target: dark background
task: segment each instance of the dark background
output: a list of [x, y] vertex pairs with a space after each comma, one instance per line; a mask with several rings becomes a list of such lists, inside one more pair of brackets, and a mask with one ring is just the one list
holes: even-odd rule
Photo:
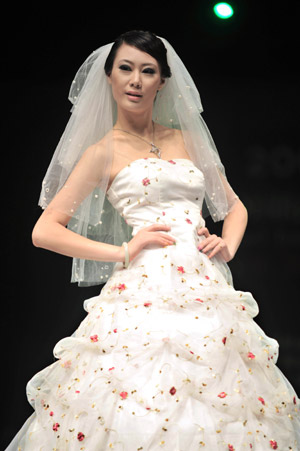
[[[261, 312], [255, 320], [269, 336], [277, 339], [280, 345], [278, 366], [300, 395], [299, 270], [300, 239], [299, 234], [300, 212], [298, 197], [300, 159], [298, 136], [299, 120], [298, 108], [299, 58], [299, 2], [232, 1], [236, 13], [228, 22], [215, 18], [212, 13], [213, 0], [184, 2], [124, 2], [123, 6], [111, 2], [94, 4], [90, 2], [58, 6], [53, 3], [19, 7], [13, 4], [2, 13], [4, 51], [2, 55], [2, 103], [4, 107], [3, 136], [7, 137], [1, 151], [4, 158], [2, 169], [4, 215], [2, 239], [5, 271], [2, 284], [2, 374], [5, 380], [2, 389], [4, 427], [1, 436], [4, 448], [17, 432], [32, 411], [26, 399], [26, 383], [36, 373], [54, 361], [52, 350], [58, 340], [73, 333], [85, 316], [82, 301], [99, 293], [101, 287], [80, 288], [70, 283], [71, 259], [32, 247], [31, 231], [41, 212], [37, 204], [42, 180], [54, 150], [68, 120], [71, 106], [67, 99], [69, 88], [77, 69], [93, 50], [114, 40], [120, 33], [132, 29], [151, 30], [169, 41], [183, 60], [198, 86], [204, 108], [203, 116], [215, 140], [230, 183], [248, 209], [249, 221], [244, 239], [231, 265], [235, 288], [253, 293]], [[220, 233], [221, 225], [207, 221], [210, 231]]]

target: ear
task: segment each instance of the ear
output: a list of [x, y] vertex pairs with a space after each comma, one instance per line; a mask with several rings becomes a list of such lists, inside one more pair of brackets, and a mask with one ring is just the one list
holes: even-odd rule
[[161, 82], [158, 88], [158, 91], [163, 88], [163, 87], [165, 83], [165, 79], [163, 78], [161, 78]]

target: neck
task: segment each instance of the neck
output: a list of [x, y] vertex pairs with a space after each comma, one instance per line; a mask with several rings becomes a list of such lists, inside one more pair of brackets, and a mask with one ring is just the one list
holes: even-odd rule
[[153, 130], [152, 113], [152, 109], [141, 113], [136, 114], [125, 112], [118, 108], [118, 113], [117, 120], [113, 128], [119, 128], [138, 135], [150, 141], [152, 140]]

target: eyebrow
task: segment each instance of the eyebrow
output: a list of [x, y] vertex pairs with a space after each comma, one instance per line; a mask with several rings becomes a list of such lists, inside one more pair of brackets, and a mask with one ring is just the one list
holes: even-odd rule
[[[119, 61], [119, 63], [123, 61], [133, 65], [135, 64], [131, 61], [126, 59], [123, 59]], [[151, 65], [152, 66], [156, 67], [156, 65], [152, 63], [145, 63], [141, 65], [142, 67]]]

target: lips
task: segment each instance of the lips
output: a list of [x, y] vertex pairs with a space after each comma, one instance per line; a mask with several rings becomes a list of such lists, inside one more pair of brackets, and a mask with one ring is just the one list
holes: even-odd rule
[[127, 95], [133, 98], [141, 98], [142, 96], [142, 95], [136, 92], [128, 91], [130, 92], [126, 92]]

